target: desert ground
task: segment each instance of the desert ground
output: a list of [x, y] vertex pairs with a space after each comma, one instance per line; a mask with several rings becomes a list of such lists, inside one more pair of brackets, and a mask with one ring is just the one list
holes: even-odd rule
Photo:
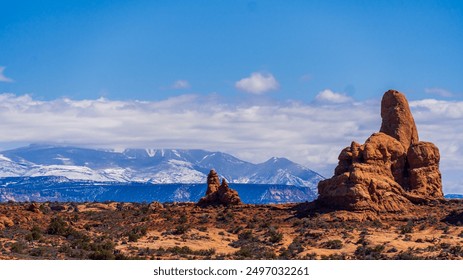
[[0, 204], [0, 259], [463, 259], [463, 201], [453, 200], [444, 200], [428, 205], [418, 206], [406, 213], [387, 213], [332, 211], [309, 211], [306, 204], [213, 206], [200, 207], [193, 203], [119, 203], [115, 202], [99, 203], [23, 203], [11, 202]]

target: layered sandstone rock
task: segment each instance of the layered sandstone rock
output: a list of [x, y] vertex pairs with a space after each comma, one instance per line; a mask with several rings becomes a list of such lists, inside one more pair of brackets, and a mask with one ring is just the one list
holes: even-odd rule
[[419, 203], [443, 197], [439, 163], [440, 157], [438, 148], [434, 144], [427, 142], [419, 142], [417, 129], [407, 101], [404, 95], [397, 91], [391, 90], [384, 94], [381, 104], [382, 125], [379, 133], [375, 133], [369, 137], [363, 145], [353, 142], [350, 147], [343, 149], [338, 157], [339, 163], [332, 178], [320, 182], [318, 186], [319, 194], [318, 203], [333, 208], [351, 210], [367, 210], [396, 212], [405, 210], [414, 203]]
[[222, 180], [222, 183], [220, 183], [220, 180], [215, 170], [211, 170], [208, 176], [207, 181], [208, 187], [206, 192], [206, 196], [199, 200], [198, 205], [204, 206], [209, 205], [235, 205], [242, 204], [241, 200], [236, 190], [230, 189], [225, 179]]
[[206, 192], [206, 196], [217, 192], [220, 186], [220, 180], [218, 175], [215, 170], [212, 169], [208, 175], [207, 179], [207, 183], [208, 187]]

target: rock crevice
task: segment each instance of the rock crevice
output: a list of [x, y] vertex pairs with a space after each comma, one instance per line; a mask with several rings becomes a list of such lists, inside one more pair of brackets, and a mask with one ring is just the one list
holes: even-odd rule
[[406, 211], [410, 205], [443, 198], [441, 176], [439, 169], [440, 154], [438, 148], [432, 143], [419, 141], [417, 129], [407, 101], [403, 94], [394, 90], [389, 90], [384, 94], [381, 104], [381, 111], [382, 123], [380, 132], [372, 134], [363, 145], [354, 142], [340, 152], [338, 165], [332, 178], [319, 182], [318, 188], [319, 194], [318, 203], [331, 208], [350, 210], [366, 210], [395, 212]]

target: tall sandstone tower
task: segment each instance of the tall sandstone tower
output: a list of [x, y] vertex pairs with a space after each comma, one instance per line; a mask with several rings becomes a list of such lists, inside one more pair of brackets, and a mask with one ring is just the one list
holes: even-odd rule
[[381, 110], [382, 124], [379, 132], [371, 135], [363, 145], [354, 142], [348, 147], [342, 150], [338, 158], [339, 162], [332, 178], [321, 181], [318, 186], [319, 196], [317, 202], [329, 208], [351, 210], [370, 210], [382, 212], [399, 212], [407, 210], [411, 205], [443, 198], [441, 175], [439, 168], [440, 153], [438, 149], [433, 143], [419, 141], [418, 132], [406, 98], [401, 92], [390, 90], [384, 94], [381, 104]]

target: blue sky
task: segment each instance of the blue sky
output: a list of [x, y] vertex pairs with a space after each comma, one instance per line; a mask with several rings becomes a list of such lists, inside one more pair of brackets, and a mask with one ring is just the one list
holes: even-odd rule
[[463, 193], [463, 21], [463, 1], [141, 1], [0, 1], [0, 150], [41, 142], [108, 148], [195, 148], [227, 152], [250, 162], [261, 162], [273, 156], [285, 157], [314, 169], [325, 176], [331, 176], [340, 151], [353, 140], [361, 143], [380, 127], [379, 102], [383, 92], [392, 88], [407, 94], [416, 121], [421, 140], [435, 142], [440, 149], [444, 191]]
[[[279, 83], [278, 89], [270, 91], [265, 95], [282, 100], [291, 99], [309, 101], [319, 92], [327, 88], [350, 95], [359, 100], [377, 97], [390, 88], [400, 89], [411, 98], [426, 96], [425, 88], [445, 89], [455, 99], [463, 99], [463, 2], [459, 1], [3, 1], [0, 16], [0, 66], [6, 67], [2, 74], [15, 82], [0, 84], [0, 91], [21, 94], [29, 93], [38, 98], [47, 100], [65, 96], [76, 99], [95, 98], [158, 100], [188, 92], [204, 95], [216, 93], [228, 100], [247, 98], [235, 86], [235, 82], [255, 72], [271, 73]], [[188, 81], [188, 88], [176, 89], [172, 86], [177, 80]]]

